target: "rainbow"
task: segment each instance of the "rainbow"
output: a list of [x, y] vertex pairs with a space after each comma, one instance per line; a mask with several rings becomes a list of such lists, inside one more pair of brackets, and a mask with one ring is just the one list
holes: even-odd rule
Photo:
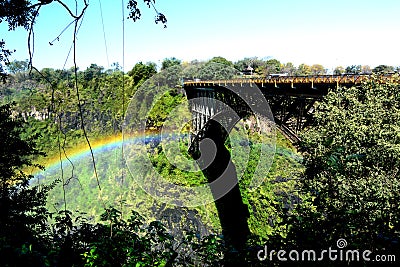
[[[55, 154], [52, 156], [43, 158], [38, 162], [45, 167], [45, 171], [41, 170], [37, 168], [31, 169], [26, 171], [35, 177], [39, 174], [50, 171], [51, 172], [61, 168], [61, 166], [65, 166], [69, 165], [69, 162], [77, 162], [84, 158], [91, 157], [91, 152], [89, 146], [86, 142], [82, 142], [72, 148], [67, 148], [65, 152], [61, 151], [61, 160], [60, 157], [60, 153]], [[119, 149], [122, 150], [123, 145], [126, 143], [147, 143], [160, 137], [156, 134], [143, 134], [123, 139], [122, 134], [118, 134], [97, 139], [90, 142], [93, 154], [95, 156], [105, 152]]]

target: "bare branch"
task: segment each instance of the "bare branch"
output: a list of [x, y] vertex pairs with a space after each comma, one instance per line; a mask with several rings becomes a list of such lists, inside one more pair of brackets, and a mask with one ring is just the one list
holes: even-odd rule
[[77, 16], [73, 14], [73, 13], [66, 4], [59, 0], [56, 0], [56, 2], [60, 3], [68, 12], [70, 15], [72, 17], [76, 19], [79, 19], [88, 5], [87, 4], [85, 0], [85, 6], [83, 11], [80, 16]]
[[32, 9], [38, 7], [36, 6], [40, 6], [40, 7], [44, 5], [51, 4], [49, 3], [53, 2], [53, 0], [39, 0], [39, 3], [37, 3], [29, 7], [29, 9]]
[[[34, 44], [34, 35], [33, 26], [39, 11], [41, 7], [41, 5], [39, 5], [34, 14], [29, 27], [28, 42], [29, 61], [29, 65], [28, 66], [30, 70], [31, 73], [33, 64], [32, 66]], [[33, 44], [31, 47], [31, 40], [32, 39]]]
[[76, 21], [74, 20], [72, 21], [63, 29], [59, 35], [50, 42], [48, 43], [51, 45], [53, 45], [55, 41], [59, 41], [60, 38], [63, 33]]

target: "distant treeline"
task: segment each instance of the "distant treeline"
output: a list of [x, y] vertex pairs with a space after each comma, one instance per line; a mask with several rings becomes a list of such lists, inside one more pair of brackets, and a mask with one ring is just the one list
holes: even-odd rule
[[[216, 71], [211, 67], [207, 68], [208, 64], [213, 62], [222, 64], [236, 70], [235, 75], [248, 75], [265, 76], [273, 74], [298, 75], [298, 76], [327, 74], [328, 70], [320, 64], [309, 65], [303, 64], [296, 66], [291, 63], [283, 63], [276, 59], [245, 58], [236, 62], [232, 62], [222, 57], [215, 57], [206, 62], [202, 62], [195, 60], [191, 62], [183, 62], [175, 57], [163, 59], [160, 70], [154, 62], [139, 62], [129, 71], [123, 72], [120, 65], [115, 62], [110, 70], [93, 63], [84, 70], [43, 68], [39, 71], [29, 69], [28, 60], [11, 62], [7, 67], [9, 74], [6, 83], [0, 84], [0, 105], [16, 101], [16, 111], [21, 113], [31, 124], [40, 124], [31, 129], [41, 129], [42, 136], [51, 136], [58, 128], [69, 138], [79, 138], [82, 134], [81, 120], [78, 102], [78, 92], [80, 107], [86, 128], [89, 133], [102, 135], [120, 132], [123, 117], [130, 99], [136, 91], [145, 81], [158, 72], [173, 66], [181, 66], [184, 70], [183, 77], [188, 80], [207, 78]], [[372, 69], [368, 66], [352, 65], [345, 68], [340, 66], [336, 67], [332, 74], [355, 73], [380, 73], [399, 72], [399, 67], [380, 65]], [[51, 147], [55, 144], [53, 140], [39, 140], [40, 145]], [[172, 96], [177, 102], [180, 95]], [[46, 119], [56, 123], [45, 123]], [[202, 70], [198, 71], [201, 65]]]

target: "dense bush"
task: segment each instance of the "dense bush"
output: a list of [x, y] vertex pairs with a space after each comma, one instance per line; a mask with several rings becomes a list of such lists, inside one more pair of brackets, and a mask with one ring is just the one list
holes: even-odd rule
[[400, 196], [400, 137], [400, 80], [397, 75], [391, 82], [383, 82], [382, 77], [376, 76], [359, 86], [332, 90], [319, 104], [314, 115], [314, 124], [302, 137], [302, 151], [306, 170], [299, 184], [303, 201], [289, 215], [283, 222], [289, 225], [291, 230], [285, 242], [294, 247], [319, 249], [336, 248], [336, 243], [340, 238], [347, 240], [347, 249], [371, 250], [375, 255], [381, 253], [398, 253], [400, 238], [400, 209], [398, 203]]

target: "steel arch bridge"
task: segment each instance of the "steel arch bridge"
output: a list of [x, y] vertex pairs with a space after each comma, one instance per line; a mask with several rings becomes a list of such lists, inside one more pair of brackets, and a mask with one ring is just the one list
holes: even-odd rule
[[[275, 122], [279, 129], [293, 142], [299, 141], [298, 133], [310, 124], [314, 105], [318, 101], [322, 99], [329, 91], [338, 87], [349, 87], [360, 84], [369, 80], [372, 75], [368, 74], [347, 74], [345, 75], [292, 76], [280, 76], [264, 78], [243, 78], [228, 80], [198, 81], [187, 81], [183, 83], [183, 87], [186, 93], [187, 99], [203, 99], [193, 103], [190, 108], [193, 116], [193, 128], [196, 135], [202, 129], [207, 121], [220, 111], [215, 100], [222, 102], [229, 106], [239, 114], [243, 114], [248, 108], [243, 101], [227, 89], [227, 87], [248, 87], [249, 85], [258, 87], [266, 98], [272, 111]], [[381, 83], [393, 81], [393, 74], [387, 74], [378, 76]]]

